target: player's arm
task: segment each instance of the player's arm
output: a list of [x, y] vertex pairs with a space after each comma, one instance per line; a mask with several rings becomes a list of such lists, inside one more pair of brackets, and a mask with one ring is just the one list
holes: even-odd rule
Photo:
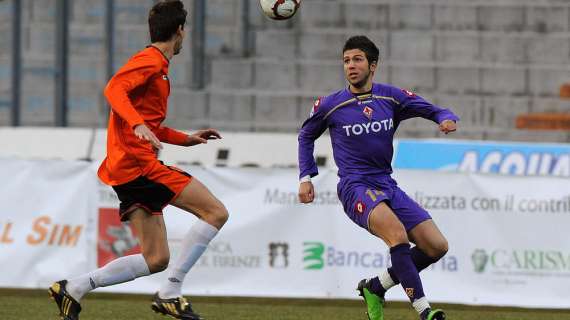
[[420, 117], [431, 120], [437, 123], [439, 126], [440, 131], [446, 134], [457, 130], [457, 121], [459, 121], [459, 117], [452, 112], [451, 110], [437, 106], [427, 101], [421, 97], [409, 91], [396, 88], [392, 88], [392, 95], [397, 102], [396, 108], [397, 120], [398, 122], [409, 118]]
[[199, 144], [205, 144], [209, 140], [221, 139], [221, 135], [217, 130], [213, 129], [208, 129], [200, 130], [194, 133], [189, 135], [174, 129], [166, 127], [161, 127], [155, 131], [157, 137], [160, 141], [165, 143], [183, 146], [193, 146]]
[[299, 199], [301, 203], [311, 203], [314, 199], [314, 188], [310, 178], [318, 175], [318, 170], [314, 156], [314, 143], [317, 138], [320, 137], [327, 127], [324, 117], [324, 107], [322, 104], [321, 97], [314, 104], [309, 118], [303, 123], [298, 136], [298, 161], [300, 173]]
[[155, 148], [162, 148], [159, 140], [149, 128], [144, 123], [143, 119], [133, 106], [129, 97], [129, 93], [134, 89], [144, 84], [151, 77], [159, 71], [160, 67], [155, 60], [147, 56], [139, 56], [128, 61], [111, 79], [104, 90], [104, 94], [111, 107], [112, 111], [129, 124], [138, 138], [149, 141]]

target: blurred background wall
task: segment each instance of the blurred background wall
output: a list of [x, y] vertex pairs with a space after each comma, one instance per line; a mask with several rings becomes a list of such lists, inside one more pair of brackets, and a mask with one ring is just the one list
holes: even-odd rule
[[[271, 21], [262, 15], [257, 0], [184, 0], [189, 12], [187, 41], [182, 53], [174, 58], [170, 69], [172, 86], [168, 124], [181, 129], [215, 127], [225, 131], [296, 133], [316, 97], [344, 87], [340, 49], [350, 35], [364, 34], [376, 41], [381, 51], [381, 61], [376, 80], [412, 90], [437, 104], [451, 108], [462, 118], [460, 131], [450, 137], [463, 139], [568, 142], [570, 137], [568, 130], [554, 130], [570, 113], [570, 1], [493, 0], [304, 0], [297, 16], [287, 21]], [[13, 126], [14, 48], [15, 21], [20, 27], [20, 63], [19, 126], [36, 126], [105, 127], [108, 109], [101, 93], [108, 77], [132, 55], [149, 43], [146, 19], [152, 0], [2, 0], [0, 4], [0, 81], [0, 126]], [[431, 138], [439, 135], [433, 124], [423, 120], [410, 120], [399, 129], [399, 138]], [[537, 113], [540, 120], [549, 115], [542, 130], [527, 130], [529, 122], [517, 124], [517, 117], [532, 116]], [[58, 77], [63, 74], [57, 64], [67, 66], [67, 99], [58, 101]], [[68, 49], [66, 62], [59, 61], [58, 49]], [[68, 30], [67, 45], [61, 45], [61, 30]], [[65, 103], [65, 123], [57, 122]], [[18, 11], [22, 21], [14, 20]]]

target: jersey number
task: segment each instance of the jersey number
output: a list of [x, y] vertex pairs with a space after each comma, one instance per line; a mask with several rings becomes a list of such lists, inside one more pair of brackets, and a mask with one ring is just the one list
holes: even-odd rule
[[367, 188], [366, 193], [374, 203], [375, 202], [377, 201], [377, 196], [384, 195], [386, 195], [382, 191], [374, 189], [375, 190], [369, 189], [368, 190]]

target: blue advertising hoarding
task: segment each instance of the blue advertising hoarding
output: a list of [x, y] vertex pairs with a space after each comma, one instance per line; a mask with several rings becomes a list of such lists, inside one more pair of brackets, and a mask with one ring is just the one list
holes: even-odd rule
[[394, 169], [415, 169], [503, 174], [537, 176], [555, 176], [570, 177], [570, 144], [552, 144], [505, 142], [488, 142], [461, 140], [399, 140], [393, 163]]

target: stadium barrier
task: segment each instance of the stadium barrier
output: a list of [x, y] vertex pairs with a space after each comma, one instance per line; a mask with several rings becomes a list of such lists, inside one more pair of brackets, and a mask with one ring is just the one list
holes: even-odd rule
[[[385, 245], [352, 223], [344, 214], [336, 195], [337, 172], [325, 168], [315, 180], [316, 198], [314, 205], [300, 205], [297, 200], [297, 171], [289, 168], [208, 168], [193, 166], [180, 166], [205, 183], [225, 204], [230, 212], [230, 220], [189, 275], [183, 289], [186, 294], [212, 296], [251, 296], [274, 297], [356, 298], [355, 286], [361, 278], [373, 276], [389, 265], [389, 255]], [[570, 222], [570, 191], [568, 178], [506, 176], [411, 170], [398, 170], [395, 175], [401, 187], [430, 212], [450, 243], [450, 251], [444, 258], [422, 273], [425, 290], [433, 302], [554, 308], [567, 308], [570, 300], [570, 245], [566, 230]], [[4, 272], [0, 273], [0, 287], [46, 288], [52, 281], [86, 272], [118, 256], [138, 252], [138, 244], [130, 226], [121, 224], [117, 215], [117, 199], [110, 188], [96, 183], [96, 164], [81, 162], [1, 159], [0, 176], [8, 177], [0, 189], [0, 261]], [[196, 219], [169, 206], [164, 213], [172, 257], [176, 256], [181, 239]], [[166, 274], [160, 273], [124, 284], [99, 290], [112, 292], [153, 293]], [[388, 299], [406, 300], [400, 287], [389, 291]]]
[[538, 143], [505, 142], [483, 141], [468, 141], [436, 139], [432, 140], [399, 140], [393, 162], [393, 167], [399, 169], [435, 170], [439, 171], [473, 173], [491, 173], [503, 175], [526, 176], [537, 176], [570, 177], [570, 144]]
[[[495, 173], [504, 175], [547, 176], [570, 177], [570, 144], [505, 142], [462, 140], [430, 139], [417, 140], [413, 139], [396, 139], [394, 143], [394, 151], [393, 168], [398, 169], [411, 169], [479, 173]], [[178, 165], [192, 165], [224, 167], [293, 168], [297, 167], [297, 138], [296, 134], [227, 132], [222, 132], [223, 139], [206, 144], [187, 148], [165, 144], [159, 156], [166, 163]], [[106, 132], [102, 129], [70, 128], [0, 128], [0, 158], [33, 159], [87, 160], [99, 164], [106, 154]], [[320, 168], [336, 169], [330, 144], [330, 138], [325, 135], [315, 143], [315, 157]]]
[[[168, 163], [183, 165], [195, 165], [228, 167], [296, 167], [297, 161], [297, 138], [296, 134], [270, 133], [250, 133], [222, 132], [222, 140], [210, 141], [206, 144], [187, 148], [165, 144], [160, 153], [160, 158]], [[98, 163], [102, 161], [106, 153], [106, 129], [74, 128], [0, 127], [0, 156], [5, 158], [32, 159], [86, 160]], [[324, 137], [315, 144], [315, 154], [320, 166], [335, 168], [332, 159], [332, 151], [329, 139]]]
[[519, 129], [542, 130], [559, 130], [570, 131], [570, 113], [552, 112], [546, 113], [529, 113], [521, 114], [517, 115], [516, 120], [516, 128]]

